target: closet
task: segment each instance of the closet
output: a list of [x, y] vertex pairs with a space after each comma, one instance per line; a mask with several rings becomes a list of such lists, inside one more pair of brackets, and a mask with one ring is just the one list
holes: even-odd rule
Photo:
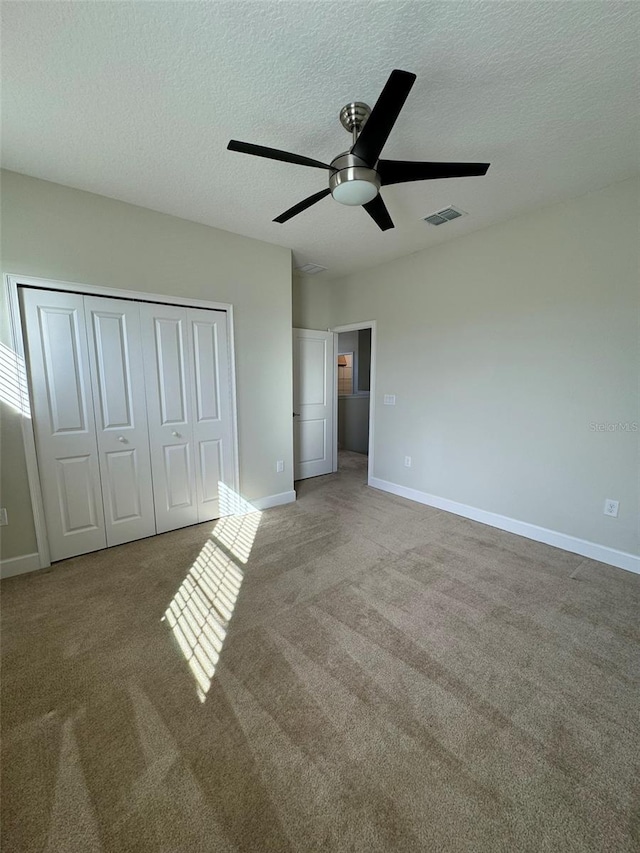
[[192, 308], [59, 291], [19, 287], [20, 302], [28, 360], [36, 449], [51, 559], [58, 560], [221, 516], [224, 487], [234, 488], [234, 462], [228, 320], [226, 311]]

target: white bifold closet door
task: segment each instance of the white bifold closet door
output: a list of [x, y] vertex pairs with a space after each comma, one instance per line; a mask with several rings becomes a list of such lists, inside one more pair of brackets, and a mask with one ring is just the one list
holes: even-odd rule
[[152, 454], [153, 483], [157, 530], [161, 532], [228, 514], [232, 499], [228, 489], [233, 480], [233, 463], [231, 425], [231, 407], [226, 312], [147, 303], [141, 305], [141, 326], [148, 400], [149, 431]]
[[19, 288], [28, 352], [36, 446], [51, 558], [57, 560], [225, 515], [225, 494], [230, 495], [234, 479], [231, 382], [229, 372], [226, 312], [183, 308], [63, 292]]
[[107, 545], [103, 508], [97, 438], [95, 425], [83, 296], [76, 294], [20, 289], [23, 316], [27, 332], [32, 414], [34, 421], [37, 456], [51, 558], [56, 560], [103, 548]]
[[90, 370], [96, 429], [107, 545], [111, 546], [155, 534], [156, 527], [152, 486], [142, 350], [140, 341], [138, 304], [122, 299], [83, 297], [89, 348]]

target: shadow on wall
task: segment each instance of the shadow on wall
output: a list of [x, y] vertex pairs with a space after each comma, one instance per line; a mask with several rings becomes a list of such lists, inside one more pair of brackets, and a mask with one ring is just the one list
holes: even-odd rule
[[2, 496], [2, 505], [7, 509], [9, 526], [3, 527], [0, 545], [0, 555], [3, 561], [34, 556], [37, 546], [24, 450], [22, 430], [26, 419], [31, 420], [27, 380], [24, 359], [11, 348], [0, 342], [0, 417], [2, 437], [2, 461], [0, 465], [0, 492]]
[[204, 702], [212, 681], [237, 600], [244, 575], [242, 567], [249, 559], [261, 519], [261, 513], [227, 486], [219, 481], [220, 504], [223, 515], [215, 524], [211, 533], [161, 619], [167, 622], [190, 669], [195, 681], [198, 698]]
[[0, 342], [0, 400], [18, 413], [26, 417], [31, 418], [26, 373], [24, 359], [13, 350]]

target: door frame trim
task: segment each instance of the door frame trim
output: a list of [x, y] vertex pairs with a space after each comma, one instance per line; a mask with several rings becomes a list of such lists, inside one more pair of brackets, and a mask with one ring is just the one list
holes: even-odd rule
[[371, 329], [371, 352], [369, 406], [369, 436], [368, 459], [368, 477], [367, 482], [371, 487], [374, 476], [374, 437], [376, 370], [377, 340], [377, 320], [370, 320], [332, 327], [328, 330], [334, 333], [334, 437], [333, 460], [333, 472], [338, 471], [338, 369], [337, 365], [338, 351], [338, 335], [343, 332], [359, 331], [367, 328]]
[[[23, 364], [26, 373], [25, 345], [22, 327], [18, 290], [19, 286], [77, 293], [86, 295], [125, 299], [132, 301], [166, 304], [223, 311], [228, 314], [228, 335], [229, 377], [231, 397], [233, 468], [233, 488], [239, 494], [240, 485], [239, 464], [235, 348], [233, 304], [100, 286], [7, 273], [4, 277], [9, 314], [11, 347]], [[40, 569], [49, 567], [51, 562], [35, 443], [35, 437], [32, 418], [27, 412], [31, 411], [30, 389], [27, 382], [26, 394], [28, 399], [22, 401], [21, 425], [29, 489], [34, 522]]]

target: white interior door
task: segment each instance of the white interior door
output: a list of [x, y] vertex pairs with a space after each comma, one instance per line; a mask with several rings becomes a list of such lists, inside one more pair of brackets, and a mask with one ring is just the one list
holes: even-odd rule
[[188, 345], [193, 367], [192, 397], [194, 456], [198, 521], [203, 521], [219, 517], [229, 510], [232, 501], [224, 499], [222, 486], [232, 487], [234, 480], [234, 462], [232, 428], [230, 368], [228, 354], [227, 313], [223, 311], [187, 309], [188, 333]]
[[187, 309], [175, 306], [147, 303], [140, 305], [141, 331], [145, 373], [153, 487], [157, 531], [160, 533], [198, 522], [198, 506], [193, 449], [191, 370], [188, 345]]
[[80, 294], [20, 288], [20, 296], [27, 342], [36, 446], [51, 559], [58, 560], [106, 547], [106, 538], [86, 334], [83, 298]]
[[98, 448], [107, 542], [109, 546], [116, 545], [156, 533], [142, 352], [140, 340], [139, 304], [126, 300], [85, 296], [84, 301]]
[[333, 385], [334, 381], [333, 358], [333, 334], [329, 332], [293, 329], [293, 366], [294, 370], [293, 395], [294, 429], [294, 464], [296, 480], [331, 473], [333, 469]]

